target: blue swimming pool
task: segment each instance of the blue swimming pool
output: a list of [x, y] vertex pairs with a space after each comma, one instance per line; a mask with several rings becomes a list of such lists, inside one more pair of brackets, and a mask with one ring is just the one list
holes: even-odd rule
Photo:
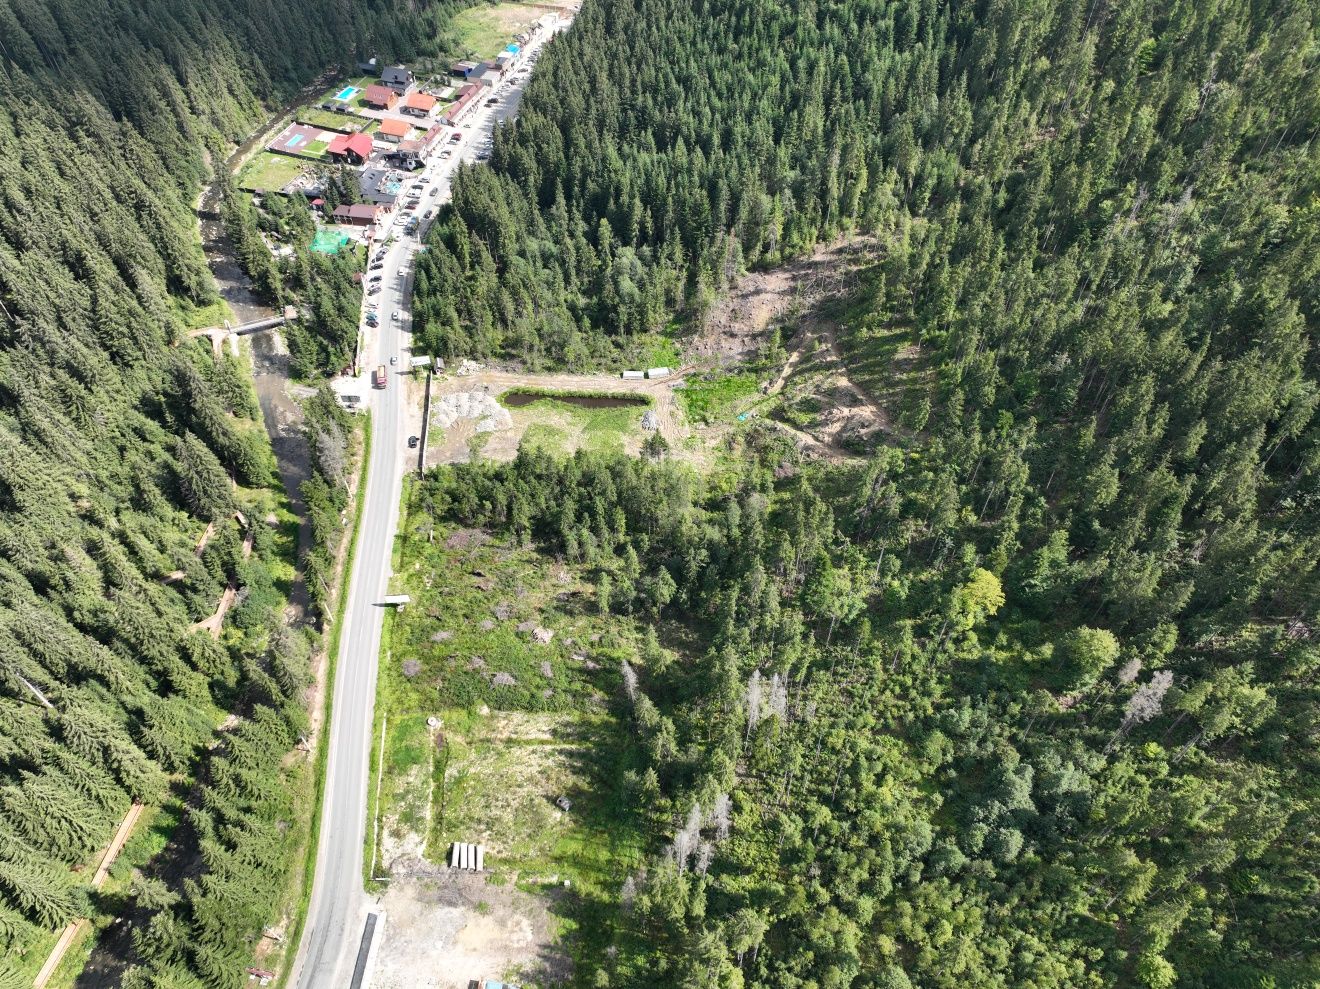
[[359, 91], [357, 87], [351, 86], [346, 86], [334, 97], [336, 100], [345, 101], [352, 99]]

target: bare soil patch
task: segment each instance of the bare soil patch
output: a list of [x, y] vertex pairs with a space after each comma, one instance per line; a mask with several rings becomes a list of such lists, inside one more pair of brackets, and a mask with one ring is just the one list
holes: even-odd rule
[[503, 978], [545, 985], [565, 984], [572, 976], [571, 961], [553, 946], [555, 925], [549, 896], [535, 895], [511, 886], [491, 886], [482, 875], [452, 870], [433, 878], [396, 880], [379, 900], [389, 919], [373, 977], [372, 989], [467, 989], [472, 979]]
[[781, 397], [782, 408], [771, 421], [794, 437], [803, 454], [841, 462], [870, 446], [876, 435], [895, 431], [891, 415], [850, 374], [838, 344], [836, 322], [829, 309], [857, 291], [860, 271], [875, 261], [879, 246], [875, 238], [851, 238], [818, 247], [810, 256], [769, 271], [748, 273], [712, 307], [688, 348], [696, 360], [730, 363], [747, 359], [764, 352], [777, 328], [788, 354], [780, 371], [763, 387], [764, 395]]
[[771, 327], [809, 315], [822, 298], [849, 293], [858, 267], [875, 257], [879, 244], [873, 237], [846, 239], [818, 246], [810, 255], [773, 269], [748, 273], [714, 303], [704, 317], [701, 328], [687, 348], [694, 358], [730, 362], [746, 359], [756, 353], [766, 343]]

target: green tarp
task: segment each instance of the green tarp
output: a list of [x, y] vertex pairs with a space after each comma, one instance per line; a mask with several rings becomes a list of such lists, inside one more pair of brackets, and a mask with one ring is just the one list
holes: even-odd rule
[[352, 238], [339, 231], [324, 228], [318, 230], [310, 246], [311, 251], [328, 254], [334, 254], [339, 252], [344, 245], [351, 242]]

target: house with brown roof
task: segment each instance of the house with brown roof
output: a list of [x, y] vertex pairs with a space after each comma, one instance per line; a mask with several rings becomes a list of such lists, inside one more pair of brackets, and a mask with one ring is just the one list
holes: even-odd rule
[[398, 93], [390, 87], [378, 84], [372, 84], [367, 86], [364, 92], [364, 101], [368, 107], [378, 110], [392, 110], [398, 101]]
[[380, 206], [372, 204], [344, 204], [337, 207], [333, 213], [333, 220], [337, 223], [356, 226], [369, 226], [375, 223], [381, 210]]
[[466, 112], [475, 102], [482, 88], [475, 84], [467, 84], [460, 88], [457, 100], [445, 109], [441, 122], [451, 126], [456, 126]]

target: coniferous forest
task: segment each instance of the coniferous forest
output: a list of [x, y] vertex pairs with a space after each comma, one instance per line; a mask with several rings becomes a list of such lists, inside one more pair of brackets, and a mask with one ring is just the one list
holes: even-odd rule
[[[709, 483], [676, 464], [615, 456], [534, 454], [432, 474], [418, 495], [437, 517], [503, 530], [598, 571], [602, 606], [697, 631], [704, 651], [691, 657], [652, 641], [644, 665], [622, 669], [620, 699], [645, 760], [620, 783], [654, 854], [622, 884], [580, 985], [789, 989], [1114, 986], [1279, 989], [1320, 985], [1320, 530], [1320, 402], [1315, 345], [1320, 249], [1320, 8], [1311, 0], [586, 0], [573, 28], [547, 46], [515, 122], [498, 133], [489, 165], [463, 168], [418, 269], [413, 315], [435, 354], [514, 357], [532, 366], [599, 367], [675, 319], [695, 321], [738, 272], [787, 260], [837, 236], [868, 235], [879, 245], [839, 328], [845, 346], [878, 329], [905, 334], [933, 369], [930, 408], [867, 450], [864, 467], [805, 464], [771, 431], [750, 430], [737, 476]], [[304, 729], [309, 641], [280, 626], [283, 569], [269, 529], [234, 510], [277, 482], [244, 367], [185, 339], [193, 318], [216, 302], [192, 208], [215, 163], [274, 107], [331, 64], [379, 51], [403, 58], [441, 30], [444, 4], [126, 0], [0, 0], [0, 986], [42, 934], [89, 910], [84, 866], [132, 804], [179, 798], [196, 865], [184, 882], [142, 882], [130, 989], [236, 986], [294, 858], [282, 759]], [[338, 319], [300, 356], [308, 373], [342, 359]], [[228, 584], [243, 590], [219, 640], [195, 629]], [[231, 227], [252, 234], [258, 219], [233, 206]], [[327, 494], [322, 529], [343, 505]], [[345, 429], [328, 404], [317, 422]]]
[[[184, 336], [218, 301], [201, 249], [193, 206], [209, 170], [275, 106], [332, 64], [378, 51], [409, 52], [435, 33], [445, 9], [303, 2], [260, 4], [182, 0], [0, 0], [0, 985], [30, 985], [40, 935], [89, 912], [89, 873], [73, 872], [107, 843], [132, 802], [184, 802], [181, 840], [197, 850], [188, 877], [146, 878], [133, 899], [156, 916], [135, 934], [139, 967], [124, 975], [124, 986], [236, 986], [289, 876], [291, 806], [280, 762], [303, 730], [309, 642], [280, 624], [291, 560], [279, 558], [273, 532], [258, 518], [239, 519], [234, 510], [278, 483], [246, 366]], [[240, 589], [219, 641], [192, 625], [210, 616], [227, 584]]]
[[932, 402], [913, 425], [871, 445], [864, 469], [796, 464], [781, 435], [750, 431], [745, 471], [711, 486], [676, 465], [581, 454], [565, 463], [538, 453], [435, 475], [420, 499], [436, 518], [496, 528], [598, 570], [601, 606], [702, 631], [706, 652], [682, 659], [655, 642], [643, 669], [623, 669], [620, 696], [646, 757], [619, 798], [651, 836], [654, 857], [624, 881], [585, 984], [600, 986], [924, 987], [1307, 987], [1320, 984], [1320, 582], [1320, 429], [1315, 342], [1320, 261], [1320, 7], [1294, 2], [747, 0], [598, 0], [545, 52], [516, 121], [497, 135], [491, 167], [465, 168], [420, 267], [415, 310], [436, 353], [512, 355], [539, 366], [614, 366], [633, 341], [679, 317], [693, 320], [738, 270], [778, 262], [842, 234], [875, 236], [880, 260], [864, 273], [840, 329], [845, 349], [876, 329], [902, 333], [930, 357]]

